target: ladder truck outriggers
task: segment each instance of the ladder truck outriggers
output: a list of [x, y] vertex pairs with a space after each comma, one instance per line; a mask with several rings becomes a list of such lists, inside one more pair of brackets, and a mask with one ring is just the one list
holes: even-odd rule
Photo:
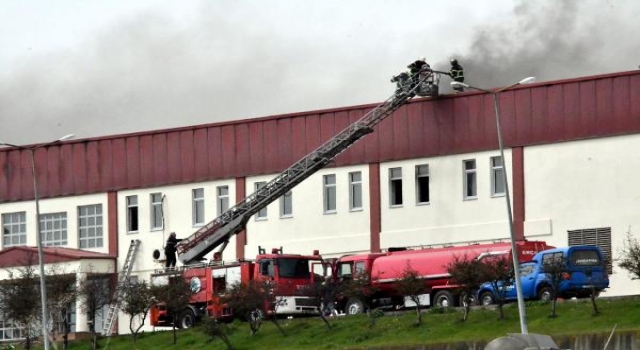
[[[293, 286], [293, 288], [273, 288], [278, 305], [272, 312], [279, 314], [317, 313], [312, 299], [302, 294], [305, 287], [314, 283], [316, 266], [323, 267], [323, 259], [316, 250], [310, 255], [283, 254], [282, 248], [266, 255], [262, 248], [255, 260], [244, 260], [225, 262], [220, 259], [221, 254], [233, 236], [243, 230], [251, 217], [326, 165], [361, 138], [373, 131], [373, 127], [409, 101], [414, 96], [437, 97], [439, 76], [446, 73], [435, 71], [426, 67], [418, 73], [414, 83], [403, 82], [392, 96], [281, 173], [264, 186], [245, 198], [178, 244], [177, 249], [179, 260], [185, 265], [178, 269], [156, 272], [152, 277], [152, 283], [167, 283], [171, 277], [181, 276], [190, 282], [193, 294], [189, 308], [182, 311], [178, 317], [178, 327], [190, 327], [197, 319], [206, 315], [221, 319], [233, 317], [232, 311], [223, 304], [220, 298], [228, 287], [235, 283], [241, 282], [269, 280], [271, 285], [282, 286]], [[160, 303], [151, 309], [151, 323], [155, 326], [171, 326], [173, 318]], [[205, 256], [219, 247], [211, 262], [205, 264], [201, 263]]]

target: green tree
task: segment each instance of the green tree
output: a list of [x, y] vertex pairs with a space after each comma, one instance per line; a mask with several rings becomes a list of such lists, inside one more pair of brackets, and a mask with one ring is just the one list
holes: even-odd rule
[[366, 271], [361, 271], [354, 275], [352, 279], [343, 280], [340, 285], [339, 294], [339, 298], [346, 299], [345, 308], [345, 313], [350, 314], [356, 314], [366, 312], [369, 317], [370, 327], [374, 327], [376, 318], [381, 316], [379, 310], [372, 310], [372, 298], [378, 289], [371, 283], [371, 279], [369, 275]]
[[551, 308], [551, 313], [548, 317], [553, 318], [557, 317], [556, 308], [559, 295], [560, 286], [564, 279], [566, 272], [566, 259], [561, 252], [549, 256], [549, 258], [545, 259], [543, 257], [542, 268], [542, 272], [544, 272], [551, 285], [551, 289], [547, 292], [544, 286], [539, 293], [542, 300], [545, 300], [545, 296], [548, 292], [550, 294]]
[[451, 277], [452, 283], [459, 285], [459, 289], [463, 298], [464, 311], [462, 320], [464, 323], [468, 319], [473, 298], [479, 285], [489, 280], [487, 279], [485, 268], [484, 270], [482, 264], [479, 260], [470, 258], [466, 254], [462, 256], [454, 256], [452, 261], [446, 266], [447, 270]]
[[416, 270], [412, 268], [408, 260], [407, 264], [402, 273], [399, 280], [397, 282], [397, 291], [403, 296], [410, 299], [415, 304], [416, 320], [415, 325], [419, 327], [422, 323], [422, 314], [420, 310], [420, 296], [427, 293], [428, 289], [423, 278], [421, 278]]
[[[144, 326], [146, 318], [150, 309], [154, 304], [155, 298], [149, 286], [145, 280], [138, 283], [132, 283], [130, 280], [122, 286], [123, 290], [122, 311], [129, 316], [129, 327], [132, 337], [134, 343], [136, 343], [140, 329]], [[137, 318], [138, 322], [137, 326], [134, 325]]]
[[205, 334], [209, 336], [208, 342], [212, 341], [216, 338], [220, 339], [226, 346], [228, 350], [232, 350], [233, 348], [228, 336], [232, 333], [233, 329], [226, 323], [220, 322], [214, 318], [209, 317], [204, 320], [202, 330]]

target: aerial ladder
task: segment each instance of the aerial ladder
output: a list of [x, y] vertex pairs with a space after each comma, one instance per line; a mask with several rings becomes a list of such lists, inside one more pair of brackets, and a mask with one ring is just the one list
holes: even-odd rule
[[413, 79], [399, 82], [396, 93], [355, 122], [281, 173], [264, 186], [224, 212], [218, 217], [201, 228], [178, 244], [177, 249], [179, 259], [186, 265], [197, 263], [204, 259], [205, 255], [220, 246], [220, 253], [224, 250], [231, 237], [244, 229], [250, 217], [286, 193], [298, 184], [325, 166], [341, 153], [361, 138], [369, 133], [373, 132], [373, 127], [409, 101], [414, 95], [436, 97], [438, 93], [438, 86], [439, 76], [444, 73], [424, 67]]

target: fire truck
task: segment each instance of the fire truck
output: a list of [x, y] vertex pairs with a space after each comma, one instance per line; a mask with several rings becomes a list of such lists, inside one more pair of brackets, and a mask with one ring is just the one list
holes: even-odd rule
[[[304, 285], [312, 285], [315, 274], [310, 272], [322, 259], [320, 255], [315, 253], [309, 256], [282, 254], [281, 250], [272, 254], [260, 254], [252, 261], [223, 262], [218, 260], [231, 238], [245, 228], [248, 221], [252, 216], [316, 172], [324, 167], [341, 153], [364, 136], [373, 131], [373, 127], [379, 123], [410, 100], [413, 96], [436, 97], [439, 91], [434, 84], [443, 72], [434, 71], [427, 67], [416, 75], [417, 83], [398, 90], [385, 101], [278, 175], [263, 187], [245, 198], [213, 220], [179, 243], [177, 247], [178, 257], [184, 265], [177, 271], [159, 271], [152, 275], [152, 283], [169, 283], [171, 277], [180, 276], [189, 281], [194, 293], [188, 308], [182, 311], [178, 318], [178, 327], [190, 327], [197, 319], [207, 315], [220, 318], [230, 317], [233, 311], [227, 309], [220, 299], [226, 288], [234, 283], [268, 279], [280, 287], [274, 287], [275, 299], [287, 301], [283, 306], [279, 305], [273, 312], [280, 314], [290, 314], [310, 312], [312, 308], [310, 304], [311, 298], [301, 295]], [[160, 303], [151, 309], [151, 324], [155, 326], [171, 326], [172, 315]], [[291, 265], [302, 266], [302, 273], [290, 277], [287, 273]], [[205, 256], [217, 248], [211, 263], [201, 264]], [[283, 284], [293, 285], [293, 288], [282, 288]]]
[[[442, 307], [455, 306], [462, 302], [458, 290], [459, 285], [453, 283], [447, 271], [447, 265], [453, 262], [456, 257], [470, 259], [480, 259], [490, 256], [498, 256], [512, 259], [511, 242], [495, 242], [497, 243], [478, 244], [409, 250], [404, 248], [389, 248], [387, 252], [350, 255], [339, 258], [335, 264], [335, 277], [339, 283], [366, 275], [374, 293], [366, 301], [353, 297], [340, 297], [335, 307], [347, 314], [356, 314], [364, 312], [364, 304], [373, 307], [406, 307], [416, 305], [398, 292], [398, 283], [408, 266], [415, 270], [423, 281], [428, 293], [419, 296], [421, 306], [437, 305]], [[515, 242], [518, 252], [518, 258], [520, 262], [530, 261], [537, 252], [552, 248], [543, 241], [524, 241]]]

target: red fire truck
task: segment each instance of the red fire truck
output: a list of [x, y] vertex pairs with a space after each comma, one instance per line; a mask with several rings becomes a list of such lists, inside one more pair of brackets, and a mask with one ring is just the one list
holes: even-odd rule
[[[436, 305], [445, 307], [459, 304], [460, 296], [456, 290], [458, 286], [452, 283], [450, 276], [447, 271], [447, 265], [454, 261], [455, 257], [471, 259], [480, 259], [486, 256], [503, 256], [512, 260], [510, 241], [486, 244], [479, 244], [410, 250], [402, 248], [390, 248], [388, 252], [351, 255], [345, 256], [338, 259], [335, 266], [335, 275], [338, 281], [348, 280], [363, 274], [368, 277], [374, 293], [365, 303], [357, 298], [342, 298], [337, 303], [337, 309], [341, 310], [348, 314], [356, 314], [364, 311], [364, 304], [373, 307], [398, 307], [411, 306], [412, 302], [399, 293], [397, 282], [409, 265], [424, 280], [425, 286], [429, 292], [420, 296], [420, 305], [425, 306]], [[517, 241], [516, 245], [520, 262], [529, 261], [537, 252], [548, 249], [553, 248], [542, 241]]]
[[[284, 254], [279, 249], [275, 249], [269, 254], [262, 252], [258, 254], [255, 260], [241, 260], [227, 263], [214, 261], [200, 266], [189, 266], [180, 270], [168, 271], [159, 271], [152, 276], [152, 283], [158, 285], [169, 283], [171, 278], [180, 277], [188, 280], [193, 293], [189, 306], [178, 315], [178, 328], [189, 328], [200, 318], [206, 315], [222, 320], [231, 320], [234, 316], [233, 311], [222, 301], [228, 287], [236, 283], [263, 282], [268, 282], [273, 289], [273, 293], [277, 304], [273, 311], [279, 314], [294, 315], [316, 313], [316, 305], [307, 297], [298, 294], [318, 278], [322, 269], [323, 259], [316, 250], [310, 255]], [[151, 311], [151, 324], [155, 326], [172, 326], [173, 319], [161, 303], [153, 307]]]
[[[278, 306], [274, 312], [281, 314], [309, 312], [311, 298], [303, 296], [304, 285], [314, 284], [314, 273], [309, 273], [309, 266], [314, 266], [323, 259], [319, 255], [303, 256], [285, 255], [280, 252], [275, 254], [261, 254], [253, 261], [241, 261], [226, 263], [215, 261], [205, 265], [200, 264], [207, 254], [219, 247], [217, 256], [221, 256], [231, 237], [244, 229], [249, 219], [260, 210], [282, 196], [298, 184], [325, 166], [341, 153], [364, 136], [373, 131], [373, 127], [409, 101], [416, 93], [421, 96], [437, 97], [437, 89], [419, 92], [418, 88], [423, 82], [436, 81], [441, 73], [427, 68], [420, 74], [418, 84], [407, 89], [397, 91], [394, 95], [313, 151], [285, 170], [264, 186], [245, 198], [184, 240], [177, 247], [178, 257], [186, 265], [178, 271], [160, 272], [152, 275], [152, 283], [168, 283], [171, 276], [181, 276], [190, 282], [196, 292], [188, 308], [180, 312], [179, 326], [188, 327], [199, 317], [206, 315], [217, 317], [228, 317], [231, 313], [220, 301], [219, 297], [230, 284], [253, 280], [260, 281], [268, 278], [281, 284], [293, 284], [294, 289], [281, 289], [275, 292], [277, 301], [286, 300], [285, 306]], [[151, 310], [151, 323], [156, 326], [171, 326], [172, 315], [168, 315], [161, 302]], [[303, 273], [292, 277], [287, 275], [290, 266], [305, 266]]]

